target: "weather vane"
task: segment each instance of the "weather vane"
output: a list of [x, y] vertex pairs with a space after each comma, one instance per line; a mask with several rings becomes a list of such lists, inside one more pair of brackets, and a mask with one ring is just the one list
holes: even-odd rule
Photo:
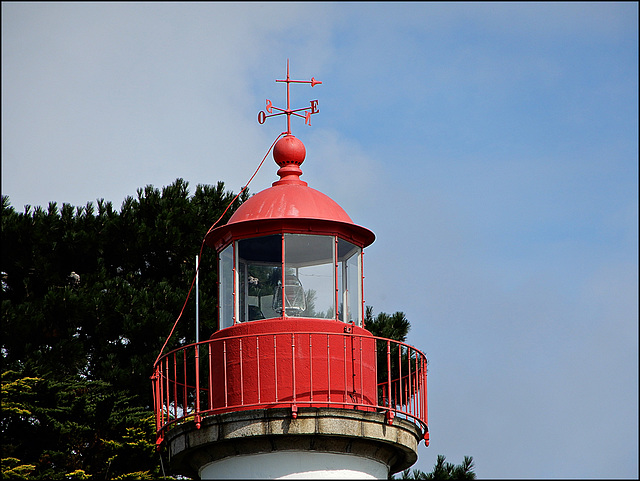
[[[310, 81], [302, 80], [291, 80], [289, 74], [289, 60], [287, 60], [287, 74], [285, 80], [276, 80], [276, 82], [285, 82], [287, 85], [287, 105], [286, 109], [276, 108], [268, 98], [266, 101], [266, 112], [261, 110], [258, 114], [258, 123], [263, 124], [267, 118], [284, 114], [287, 115], [287, 130], [285, 133], [289, 135], [291, 134], [291, 126], [290, 122], [291, 114], [305, 119], [305, 125], [311, 125], [311, 115], [319, 112], [318, 107], [318, 100], [310, 100], [310, 107], [301, 108], [292, 110], [290, 107], [290, 83], [310, 83], [312, 87], [323, 82], [321, 82], [312, 77]], [[274, 109], [279, 113], [272, 113]], [[304, 116], [301, 112], [304, 112]]]

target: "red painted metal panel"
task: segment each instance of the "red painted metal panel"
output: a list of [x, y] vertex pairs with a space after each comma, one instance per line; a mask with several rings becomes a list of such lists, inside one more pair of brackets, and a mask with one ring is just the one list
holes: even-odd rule
[[[302, 401], [325, 406], [332, 396], [337, 396], [345, 402], [350, 398], [358, 402], [375, 403], [375, 355], [373, 349], [374, 340], [370, 338], [361, 341], [369, 346], [370, 356], [364, 355], [362, 359], [353, 359], [350, 350], [345, 348], [347, 341], [344, 335], [328, 335], [327, 351], [314, 352], [313, 345], [320, 345], [323, 334], [315, 333], [293, 334], [273, 334], [273, 348], [271, 352], [259, 349], [259, 341], [267, 335], [229, 338], [225, 341], [227, 346], [226, 363], [223, 369], [216, 369], [215, 364], [222, 357], [219, 353], [223, 348], [220, 341], [212, 342], [212, 366], [208, 369], [212, 372], [213, 386], [224, 384], [224, 374], [227, 374], [227, 403], [222, 402], [223, 391], [214, 391], [212, 395], [214, 410], [229, 406], [230, 410], [237, 406]], [[312, 369], [313, 362], [328, 366], [326, 372]], [[364, 390], [357, 393], [353, 386], [362, 385]], [[310, 338], [311, 342], [307, 345], [304, 341]], [[332, 372], [342, 374], [332, 376]]]

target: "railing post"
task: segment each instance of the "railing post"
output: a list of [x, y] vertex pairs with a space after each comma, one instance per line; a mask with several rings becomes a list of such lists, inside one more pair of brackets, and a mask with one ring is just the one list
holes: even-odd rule
[[391, 408], [391, 366], [390, 345], [390, 341], [388, 340], [386, 341], [387, 347], [387, 368], [388, 376], [387, 383], [388, 381], [387, 398], [387, 403], [389, 408]]
[[327, 334], [327, 375], [328, 373], [327, 382], [327, 389], [328, 401], [330, 404], [331, 400], [331, 394], [330, 383], [331, 379], [330, 358], [330, 336], [331, 335]]
[[228, 405], [228, 399], [227, 376], [227, 359], [226, 340], [224, 340], [223, 343], [223, 368], [224, 390], [224, 406], [227, 407]]
[[199, 346], [197, 343], [195, 346], [195, 386], [196, 392], [195, 419], [196, 425], [199, 430], [200, 426], [200, 382], [199, 359]]
[[156, 418], [156, 431], [159, 432], [162, 426], [162, 411], [161, 384], [161, 375], [160, 371], [161, 365], [160, 361], [156, 366], [155, 372], [153, 378], [154, 399], [154, 403]]
[[348, 387], [347, 364], [347, 352], [346, 339], [346, 335], [343, 334], [343, 355], [344, 377], [344, 395], [343, 400], [345, 404], [344, 407], [346, 408], [347, 399], [348, 395]]
[[[188, 405], [187, 382], [187, 356], [186, 349], [182, 349], [183, 355], [183, 417], [188, 416]], [[177, 383], [177, 378], [176, 381]]]
[[174, 380], [173, 384], [174, 398], [174, 418], [176, 419], [178, 418], [177, 411], [178, 400], [177, 391], [177, 357], [176, 359], [177, 354], [175, 351], [173, 354], [173, 370]]
[[416, 352], [416, 357], [414, 381], [414, 391], [416, 399], [416, 411], [421, 418], [420, 396], [422, 395], [422, 391], [420, 387], [420, 382], [419, 378], [420, 374], [419, 362], [421, 359], [420, 353]]
[[239, 357], [240, 377], [241, 405], [242, 407], [244, 404], [244, 387], [243, 364], [243, 341], [242, 343], [243, 338], [241, 337], [238, 339], [239, 343]]
[[256, 336], [256, 352], [257, 374], [257, 388], [258, 404], [262, 403], [261, 402], [261, 386], [260, 379], [261, 375], [260, 366], [259, 340], [259, 336]]
[[152, 383], [152, 393], [153, 405], [154, 419], [156, 428], [156, 432], [158, 431], [157, 426], [158, 428], [158, 423], [156, 393], [156, 383], [157, 373], [157, 369], [154, 365], [154, 372], [150, 378], [150, 379]]
[[292, 381], [293, 393], [292, 397], [293, 401], [292, 410], [292, 415], [293, 419], [297, 419], [297, 405], [296, 390], [297, 392], [296, 385], [296, 372], [295, 355], [296, 357], [295, 350], [295, 333], [291, 334], [292, 358], [292, 373], [293, 377]]
[[296, 400], [296, 375], [295, 354], [296, 356], [295, 349], [295, 335], [293, 332], [291, 335], [292, 357], [292, 370], [293, 380], [292, 378], [293, 386], [293, 391], [292, 396], [294, 404], [295, 404]]
[[165, 357], [165, 371], [166, 385], [165, 389], [166, 393], [166, 423], [170, 422], [169, 421], [170, 397], [170, 386], [168, 357]]
[[[362, 345], [363, 340], [362, 336], [359, 336], [360, 342], [359, 340], [360, 350], [360, 357], [359, 361], [360, 369], [360, 400], [361, 404], [364, 404], [364, 393], [363, 378], [363, 374]], [[377, 394], [377, 378], [376, 380], [376, 396]]]
[[[275, 385], [275, 398], [276, 404], [278, 401], [278, 374], [277, 357], [278, 359], [277, 352], [277, 341], [276, 334], [273, 335], [274, 358], [274, 363]], [[283, 234], [283, 238], [284, 240], [284, 236]]]
[[309, 333], [309, 351], [310, 373], [310, 402], [313, 402], [313, 356], [312, 339], [312, 335], [313, 334]]
[[397, 343], [398, 347], [398, 360], [399, 364], [398, 381], [398, 391], [397, 398], [400, 401], [396, 403], [399, 404], [401, 411], [403, 406], [403, 402], [402, 375], [402, 345]]
[[354, 335], [352, 334], [348, 337], [350, 338], [351, 352], [351, 380], [352, 402], [355, 403], [357, 399], [356, 394], [357, 394], [356, 387], [355, 356]]
[[422, 386], [422, 378], [421, 380], [422, 372], [422, 354], [419, 358], [419, 363], [417, 363], [417, 367], [416, 380], [417, 388], [419, 391], [419, 396], [417, 409], [418, 409], [421, 420], [424, 414], [424, 411], [422, 403], [422, 397], [424, 394], [424, 389]]
[[159, 361], [156, 367], [156, 378], [154, 381], [155, 386], [154, 399], [156, 411], [156, 425], [158, 431], [162, 428], [162, 395], [161, 390], [162, 382], [161, 371], [162, 361]]
[[212, 341], [208, 341], [208, 369], [209, 401], [209, 410], [213, 410], [213, 376], [212, 353]]
[[378, 391], [380, 387], [378, 380], [378, 339], [374, 338], [373, 342], [374, 342], [374, 356], [375, 361], [374, 364], [375, 370], [374, 368], [375, 380], [375, 397], [374, 401], [376, 406], [379, 405], [379, 396]]
[[407, 406], [407, 410], [411, 412], [414, 416], [416, 413], [414, 408], [415, 406], [414, 401], [411, 396], [412, 392], [412, 381], [411, 370], [412, 372], [411, 365], [411, 355], [412, 353], [411, 348], [407, 348], [408, 360], [408, 391]]

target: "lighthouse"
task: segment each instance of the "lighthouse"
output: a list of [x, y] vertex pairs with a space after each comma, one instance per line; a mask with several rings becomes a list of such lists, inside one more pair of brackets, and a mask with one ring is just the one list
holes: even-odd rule
[[311, 81], [291, 80], [287, 63], [286, 83], [287, 108], [276, 108], [269, 100], [257, 119], [261, 124], [269, 117], [286, 114], [287, 128], [273, 147], [278, 179], [269, 187], [246, 200], [225, 225], [210, 230], [204, 240], [218, 258], [218, 330], [206, 340], [187, 345], [158, 357], [152, 376], [158, 448], [167, 450], [171, 471], [201, 479], [383, 479], [416, 463], [419, 443], [429, 443], [427, 408], [427, 360], [421, 351], [405, 343], [373, 336], [365, 324], [363, 253], [376, 237], [370, 230], [355, 223], [339, 204], [301, 179], [307, 148], [291, 132], [291, 116], [303, 117], [306, 124], [319, 108], [315, 99], [304, 109], [290, 109], [290, 85], [296, 83], [321, 84], [313, 77]]

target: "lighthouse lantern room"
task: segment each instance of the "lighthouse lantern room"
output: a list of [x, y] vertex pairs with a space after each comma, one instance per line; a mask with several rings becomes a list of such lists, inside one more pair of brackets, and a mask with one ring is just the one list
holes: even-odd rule
[[426, 359], [422, 352], [404, 343], [371, 335], [364, 323], [363, 249], [376, 239], [371, 231], [354, 223], [338, 204], [300, 179], [307, 149], [290, 131], [291, 115], [305, 118], [305, 124], [318, 111], [316, 99], [303, 109], [290, 109], [290, 83], [309, 83], [312, 87], [322, 82], [291, 80], [287, 63], [287, 86], [287, 109], [278, 109], [268, 99], [266, 111], [257, 116], [261, 124], [270, 116], [287, 115], [287, 129], [272, 148], [280, 179], [242, 204], [226, 224], [208, 231], [204, 241], [218, 256], [218, 329], [208, 340], [185, 346], [160, 356], [154, 368], [153, 385], [159, 448], [167, 448], [172, 471], [204, 479], [243, 478], [335, 478], [386, 479], [389, 474], [408, 468], [417, 460], [417, 444], [423, 439], [428, 446]]

